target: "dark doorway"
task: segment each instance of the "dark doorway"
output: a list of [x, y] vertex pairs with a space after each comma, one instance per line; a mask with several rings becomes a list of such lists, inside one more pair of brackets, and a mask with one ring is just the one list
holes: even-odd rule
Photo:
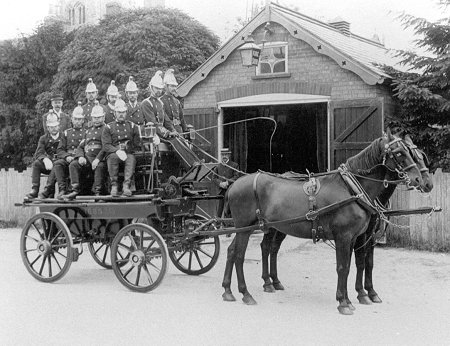
[[231, 148], [233, 153], [233, 160], [239, 163], [241, 169], [249, 173], [260, 170], [282, 173], [287, 171], [304, 172], [308, 169], [311, 173], [325, 171], [327, 167], [327, 103], [321, 103], [309, 104], [282, 105], [224, 108], [224, 124], [231, 122], [259, 117], [270, 117], [273, 121], [259, 119], [228, 126], [224, 126], [224, 145]]

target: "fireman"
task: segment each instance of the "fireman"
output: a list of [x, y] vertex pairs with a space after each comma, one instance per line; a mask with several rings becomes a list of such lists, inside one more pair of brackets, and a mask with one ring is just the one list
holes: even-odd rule
[[105, 152], [110, 180], [111, 180], [111, 196], [115, 197], [119, 197], [118, 182], [119, 165], [124, 164], [123, 196], [128, 197], [132, 195], [130, 188], [130, 182], [133, 177], [135, 168], [136, 160], [133, 154], [136, 150], [140, 148], [140, 140], [138, 126], [126, 119], [127, 111], [127, 106], [123, 100], [117, 99], [115, 106], [115, 114], [116, 120], [106, 125], [102, 135], [102, 145]]
[[180, 133], [184, 132], [188, 132], [188, 128], [184, 118], [183, 111], [180, 101], [175, 97], [176, 88], [178, 84], [175, 77], [173, 73], [174, 71], [173, 69], [169, 69], [165, 72], [164, 76], [165, 94], [160, 98], [164, 106], [164, 110], [173, 124], [176, 131]]
[[[95, 101], [97, 100], [98, 94], [98, 90], [96, 86], [93, 82], [92, 78], [89, 78], [89, 81], [86, 87], [86, 92], [85, 90], [87, 102], [83, 107], [83, 114], [85, 117], [85, 125], [86, 127], [90, 127], [92, 123], [91, 119], [91, 115], [93, 107], [96, 105]], [[106, 114], [106, 110], [104, 106], [100, 105], [104, 110]]]
[[56, 159], [56, 151], [59, 144], [60, 138], [59, 126], [60, 124], [57, 116], [50, 109], [47, 119], [46, 124], [48, 132], [40, 137], [34, 157], [35, 160], [32, 166], [32, 190], [25, 196], [30, 199], [38, 197], [39, 190], [40, 186], [40, 173], [48, 174], [47, 182], [43, 192], [39, 196], [41, 198], [49, 198], [55, 193], [55, 185], [56, 179], [55, 172], [53, 168], [53, 164]]
[[127, 84], [126, 85], [125, 90], [126, 96], [128, 100], [127, 109], [128, 107], [127, 114], [127, 120], [131, 121], [137, 125], [144, 125], [145, 121], [141, 107], [141, 103], [137, 101], [138, 97], [138, 92], [139, 90], [131, 75]]
[[114, 112], [115, 103], [119, 95], [119, 92], [114, 80], [112, 80], [107, 90], [106, 96], [108, 104], [105, 108], [106, 113], [105, 114], [105, 123], [107, 124], [113, 121], [114, 121], [115, 117], [115, 110]]
[[[60, 130], [61, 132], [71, 127], [70, 116], [62, 111], [63, 99], [62, 93], [54, 92], [51, 95], [51, 103], [54, 115], [55, 114], [56, 114], [60, 123]], [[47, 117], [49, 113], [47, 113], [43, 115], [42, 120], [45, 133], [49, 132], [48, 131], [46, 123], [47, 119]]]
[[92, 188], [92, 192], [97, 196], [101, 195], [104, 188], [104, 180], [106, 172], [106, 167], [104, 159], [104, 152], [102, 148], [101, 137], [105, 126], [104, 121], [105, 117], [104, 108], [99, 105], [98, 101], [97, 101], [91, 112], [92, 122], [92, 126], [87, 129], [76, 151], [75, 158], [69, 165], [70, 178], [72, 187], [72, 192], [62, 197], [65, 199], [72, 200], [81, 192], [80, 179], [81, 173], [86, 173], [90, 171], [94, 171], [94, 182]]
[[69, 164], [74, 160], [76, 153], [76, 149], [84, 137], [86, 129], [83, 127], [84, 119], [83, 110], [81, 106], [81, 102], [79, 102], [77, 107], [74, 110], [72, 114], [72, 128], [61, 132], [61, 138], [57, 150], [57, 155], [58, 159], [55, 163], [54, 168], [58, 185], [58, 190], [59, 190], [57, 198], [62, 200], [64, 195], [67, 193], [67, 180], [69, 176]]

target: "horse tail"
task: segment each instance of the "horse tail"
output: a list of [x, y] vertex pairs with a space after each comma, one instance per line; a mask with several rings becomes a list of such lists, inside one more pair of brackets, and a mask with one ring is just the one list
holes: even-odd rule
[[223, 217], [226, 218], [231, 218], [231, 211], [229, 203], [229, 197], [228, 197], [230, 189], [227, 189], [224, 196], [224, 202]]

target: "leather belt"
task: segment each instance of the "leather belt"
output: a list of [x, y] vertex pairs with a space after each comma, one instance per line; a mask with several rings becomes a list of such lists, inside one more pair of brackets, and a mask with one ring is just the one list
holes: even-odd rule
[[97, 144], [93, 143], [95, 144], [89, 144], [85, 146], [85, 152], [89, 151], [87, 150], [96, 149], [101, 149], [102, 147], [102, 145], [101, 144]]

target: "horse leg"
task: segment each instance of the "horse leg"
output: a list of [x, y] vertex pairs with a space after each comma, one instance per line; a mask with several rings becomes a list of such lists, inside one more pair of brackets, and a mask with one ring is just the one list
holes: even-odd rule
[[336, 299], [339, 303], [338, 310], [341, 314], [348, 315], [354, 314], [349, 305], [348, 295], [347, 290], [347, 284], [348, 276], [350, 268], [351, 254], [353, 250], [352, 243], [351, 239], [345, 239], [342, 235], [335, 240], [336, 248], [336, 270], [338, 275], [338, 279], [336, 295]]
[[274, 289], [277, 290], [284, 290], [284, 286], [283, 286], [278, 278], [277, 269], [277, 258], [278, 254], [281, 244], [286, 237], [286, 234], [282, 233], [283, 232], [276, 231], [275, 235], [272, 239], [272, 241], [270, 251], [270, 276], [272, 280]]
[[[354, 246], [356, 239], [353, 239], [351, 243], [350, 252], [348, 260], [348, 266], [350, 272], [351, 264], [351, 260], [353, 252]], [[345, 295], [348, 306], [350, 310], [354, 311], [355, 309], [355, 308], [350, 300], [348, 296], [347, 283], [346, 286], [346, 293]]]
[[260, 247], [261, 245], [262, 265], [262, 278], [264, 282], [263, 287], [265, 292], [271, 293], [275, 292], [275, 289], [270, 278], [269, 271], [269, 257], [271, 245], [272, 240], [276, 231], [275, 229], [270, 229], [268, 233], [264, 234], [263, 240], [261, 242]]
[[372, 303], [363, 287], [363, 278], [365, 266], [366, 250], [365, 244], [366, 240], [366, 233], [362, 233], [356, 240], [355, 245], [355, 262], [357, 270], [355, 286], [355, 290], [358, 292], [357, 298], [360, 304], [368, 305]]
[[243, 266], [245, 258], [245, 254], [251, 232], [247, 232], [243, 233], [238, 233], [235, 238], [236, 242], [235, 251], [235, 264], [236, 272], [238, 283], [238, 288], [239, 292], [243, 294], [243, 298], [242, 299], [245, 304], [250, 305], [255, 305], [256, 301], [254, 299], [248, 291], [245, 281]]
[[223, 280], [222, 285], [225, 291], [222, 295], [224, 301], [235, 301], [236, 299], [232, 293], [230, 286], [231, 286], [232, 272], [236, 257], [235, 245], [236, 243], [236, 236], [229, 246], [227, 252], [227, 257]]
[[367, 291], [370, 299], [373, 303], [381, 303], [382, 301], [375, 290], [373, 288], [372, 274], [373, 270], [374, 260], [373, 262], [374, 253], [374, 249], [375, 241], [373, 236], [367, 244], [367, 253], [365, 261], [365, 278], [364, 287]]

